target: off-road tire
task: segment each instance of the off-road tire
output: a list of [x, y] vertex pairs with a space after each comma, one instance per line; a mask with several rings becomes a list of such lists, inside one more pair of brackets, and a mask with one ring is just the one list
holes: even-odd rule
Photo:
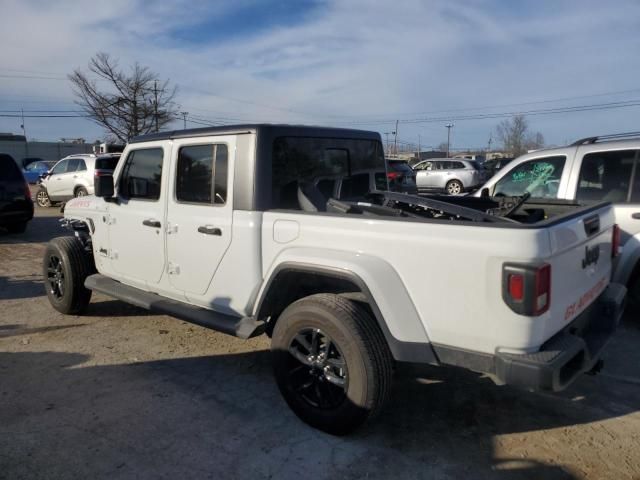
[[[84, 287], [84, 282], [87, 276], [95, 273], [95, 266], [91, 254], [85, 250], [81, 242], [75, 237], [66, 236], [54, 238], [48, 243], [43, 260], [43, 271], [45, 290], [50, 303], [55, 309], [64, 314], [81, 314], [90, 302], [92, 291]], [[56, 277], [60, 283], [52, 284], [52, 276], [59, 270], [62, 278]], [[57, 260], [61, 263], [59, 269]]]
[[88, 192], [86, 188], [84, 187], [77, 187], [74, 192], [74, 197], [88, 196]]
[[26, 232], [25, 231], [27, 226], [27, 222], [21, 222], [17, 223], [14, 223], [6, 225], [6, 228], [9, 233], [17, 234]]
[[463, 192], [463, 184], [458, 180], [452, 180], [448, 182], [447, 183], [445, 189], [448, 194], [455, 195], [459, 194]]
[[[315, 294], [296, 301], [286, 308], [277, 320], [272, 337], [273, 368], [278, 386], [287, 403], [300, 419], [318, 429], [334, 435], [347, 434], [378, 414], [389, 397], [392, 380], [393, 360], [381, 330], [366, 308], [357, 302], [332, 294]], [[323, 408], [310, 404], [303, 395], [295, 390], [291, 365], [298, 361], [288, 350], [299, 334], [310, 329], [322, 331], [339, 349], [346, 365], [346, 385], [335, 406]]]
[[45, 188], [40, 188], [36, 194], [36, 202], [38, 206], [43, 208], [47, 208], [52, 206], [52, 203], [49, 196], [48, 197], [48, 193]]

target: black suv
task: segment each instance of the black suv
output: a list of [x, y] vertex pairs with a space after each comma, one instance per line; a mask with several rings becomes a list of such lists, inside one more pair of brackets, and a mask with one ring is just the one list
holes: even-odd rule
[[6, 154], [0, 154], [0, 226], [6, 229], [11, 233], [21, 233], [25, 231], [28, 222], [33, 218], [34, 208], [29, 187], [23, 176], [21, 171], [17, 164], [11, 156]]

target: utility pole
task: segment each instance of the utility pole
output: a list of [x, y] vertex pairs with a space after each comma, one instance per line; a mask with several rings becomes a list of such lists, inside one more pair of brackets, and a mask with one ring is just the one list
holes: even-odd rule
[[394, 133], [393, 131], [394, 137], [394, 152], [396, 155], [396, 157], [398, 153], [397, 148], [397, 138], [398, 124], [398, 120], [396, 120], [396, 127]]
[[179, 112], [183, 115], [183, 122], [184, 120], [183, 129], [185, 129], [187, 128], [187, 118], [188, 112], [184, 111], [183, 112]]
[[421, 159], [421, 136], [422, 135], [418, 134], [418, 153], [417, 151], [418, 161], [422, 160]]
[[446, 157], [449, 158], [450, 158], [450, 135], [451, 129], [454, 125], [453, 123], [449, 123], [444, 126], [447, 128], [447, 153]]
[[487, 155], [486, 154], [485, 159], [488, 159], [488, 155], [491, 151], [492, 138], [492, 134], [490, 134], [488, 142]]
[[386, 137], [386, 150], [387, 156], [389, 153], [389, 135], [393, 132], [384, 132], [384, 133]]
[[157, 80], [154, 80], [154, 111], [155, 127], [155, 131], [158, 132], [159, 130], [158, 107], [158, 95], [157, 84]]
[[25, 140], [25, 157], [29, 157], [28, 148], [28, 141], [26, 131], [23, 108], [21, 108], [21, 119], [22, 121], [21, 126]]

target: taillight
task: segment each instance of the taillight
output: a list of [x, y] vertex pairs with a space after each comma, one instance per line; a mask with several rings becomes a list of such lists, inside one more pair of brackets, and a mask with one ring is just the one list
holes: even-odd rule
[[548, 264], [532, 265], [518, 264], [505, 264], [503, 267], [503, 285], [502, 292], [505, 303], [516, 313], [529, 316], [538, 316], [544, 313], [549, 309], [551, 298], [551, 266]]
[[535, 274], [535, 294], [534, 292], [535, 305], [533, 315], [535, 316], [540, 315], [549, 309], [551, 289], [551, 265], [546, 264], [536, 269]]
[[25, 198], [31, 200], [31, 193], [29, 185], [26, 181], [24, 184], [24, 192]]
[[524, 279], [523, 275], [519, 274], [509, 274], [508, 287], [509, 294], [512, 300], [517, 301], [522, 301], [524, 297]]
[[401, 175], [397, 172], [390, 172], [388, 173], [387, 174], [388, 180], [394, 180], [396, 179]]
[[612, 249], [611, 254], [612, 258], [614, 258], [618, 256], [620, 252], [620, 228], [618, 224], [614, 224], [612, 234]]

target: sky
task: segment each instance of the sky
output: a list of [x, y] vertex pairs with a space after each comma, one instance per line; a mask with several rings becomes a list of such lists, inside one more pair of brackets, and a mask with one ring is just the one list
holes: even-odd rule
[[[106, 52], [118, 59], [123, 70], [138, 61], [178, 87], [177, 102], [191, 121], [187, 125], [266, 122], [338, 126], [374, 130], [393, 140], [396, 120], [399, 145], [421, 144], [426, 150], [447, 140], [446, 124], [452, 123], [452, 148], [486, 148], [490, 139], [496, 147], [495, 125], [515, 113], [526, 113], [532, 131], [540, 131], [551, 146], [592, 135], [640, 130], [640, 3], [635, 0], [598, 1], [404, 0], [393, 1], [331, 0], [138, 1], [134, 0], [87, 1], [3, 0], [0, 27], [0, 132], [21, 133], [21, 120], [1, 115], [78, 110], [67, 75], [77, 68], [86, 69], [89, 59], [98, 52]], [[84, 118], [25, 118], [28, 139], [49, 140], [82, 137], [90, 142], [105, 137], [104, 129]], [[183, 128], [181, 120], [172, 127]]]

